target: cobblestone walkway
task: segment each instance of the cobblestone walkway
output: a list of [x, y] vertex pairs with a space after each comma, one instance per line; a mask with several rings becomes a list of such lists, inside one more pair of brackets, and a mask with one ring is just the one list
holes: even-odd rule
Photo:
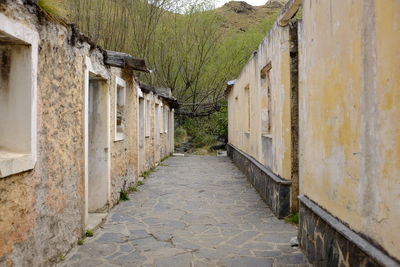
[[166, 266], [170, 267], [209, 266], [242, 266], [246, 267], [259, 266], [308, 266], [306, 259], [299, 249], [290, 247], [289, 240], [296, 235], [296, 228], [276, 218], [238, 170], [227, 157], [212, 157], [191, 156], [187, 157], [173, 157], [164, 162], [145, 182], [136, 193], [132, 194], [129, 201], [121, 203], [112, 210], [102, 228], [96, 231], [94, 237], [85, 239], [85, 244], [74, 249], [60, 266]]

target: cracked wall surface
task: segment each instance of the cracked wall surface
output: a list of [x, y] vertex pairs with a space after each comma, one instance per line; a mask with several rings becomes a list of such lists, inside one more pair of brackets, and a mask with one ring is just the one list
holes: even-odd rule
[[400, 220], [399, 197], [400, 171], [400, 106], [394, 103], [400, 103], [400, 3], [396, 1], [327, 1], [305, 0], [303, 4], [303, 24], [301, 33], [300, 76], [300, 162], [301, 192], [357, 232], [398, 260], [400, 253], [398, 224]]
[[[291, 95], [290, 64], [290, 40], [288, 27], [281, 27], [275, 24], [258, 48], [240, 74], [228, 96], [229, 108], [229, 142], [272, 170], [276, 174], [287, 180], [291, 180], [291, 120], [290, 113], [291, 103], [290, 99]], [[273, 124], [270, 134], [267, 135], [262, 132], [262, 117], [265, 99], [266, 89], [261, 80], [260, 73], [263, 68], [270, 63], [271, 68], [269, 72], [271, 88], [271, 116]], [[244, 89], [248, 86], [250, 94], [250, 132], [245, 128], [246, 114], [243, 109], [246, 105], [245, 100]], [[271, 139], [270, 161], [265, 158], [262, 149], [262, 142], [263, 138]]]
[[[229, 112], [228, 116], [229, 138], [229, 143], [235, 147], [232, 151], [238, 149], [254, 159], [287, 183], [285, 189], [290, 191], [289, 195], [274, 189], [280, 186], [271, 178], [261, 178], [262, 183], [256, 186], [259, 191], [268, 193], [260, 193], [269, 204], [279, 217], [286, 216], [292, 211], [297, 211], [298, 182], [297, 167], [298, 163], [297, 152], [297, 125], [297, 79], [292, 78], [297, 74], [297, 47], [292, 39], [297, 37], [293, 32], [297, 30], [297, 23], [286, 27], [281, 27], [276, 22], [254, 53], [236, 81], [234, 86], [228, 91], [228, 100]], [[249, 171], [245, 171], [252, 182], [257, 175]], [[245, 160], [235, 160], [240, 165], [245, 165]], [[262, 177], [273, 177], [267, 173], [263, 173]], [[250, 164], [253, 169], [258, 169], [256, 165]]]

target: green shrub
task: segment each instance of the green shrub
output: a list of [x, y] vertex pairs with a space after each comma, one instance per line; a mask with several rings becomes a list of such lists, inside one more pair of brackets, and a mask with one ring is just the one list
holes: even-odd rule
[[83, 239], [79, 239], [78, 242], [79, 247], [80, 246], [84, 244], [84, 240]]
[[136, 186], [134, 185], [133, 185], [128, 188], [128, 192], [133, 193], [133, 192], [137, 192], [138, 190]]
[[121, 191], [120, 194], [120, 201], [126, 201], [130, 200], [128, 193], [129, 192], [123, 191]]
[[285, 222], [288, 223], [298, 225], [299, 223], [299, 213], [293, 213], [289, 215], [285, 218]]
[[94, 235], [93, 231], [91, 230], [87, 230], [85, 234], [87, 238], [88, 237], [93, 237]]
[[193, 137], [192, 141], [195, 148], [200, 148], [211, 145], [217, 141], [217, 140], [216, 136], [211, 135], [203, 132], [199, 132]]
[[140, 186], [144, 185], [144, 182], [143, 181], [139, 181], [138, 180], [137, 185]]
[[181, 126], [175, 129], [174, 142], [175, 140], [175, 147], [180, 147], [183, 142], [187, 141], [187, 134], [186, 130], [182, 127]]
[[152, 169], [145, 171], [143, 174], [144, 179], [147, 179], [149, 175], [153, 173], [155, 169], [156, 168], [152, 168]]

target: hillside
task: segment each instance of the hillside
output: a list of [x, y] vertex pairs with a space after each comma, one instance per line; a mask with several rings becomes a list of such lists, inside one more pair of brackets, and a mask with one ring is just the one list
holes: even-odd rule
[[[81, 30], [106, 49], [125, 52], [146, 60], [148, 67], [154, 71], [150, 74], [136, 74], [142, 82], [165, 88], [170, 88], [182, 107], [176, 113], [178, 122], [192, 139], [194, 147], [206, 147], [213, 144], [218, 140], [227, 140], [227, 116], [224, 91], [227, 81], [237, 78], [246, 63], [274, 23], [279, 12], [287, 0], [271, 0], [262, 6], [253, 6], [244, 2], [232, 1], [219, 8], [212, 10], [202, 4], [204, 0], [178, 0], [173, 2], [184, 3], [194, 3], [190, 12], [184, 13], [166, 11], [172, 9], [167, 6], [150, 4], [145, 0], [134, 1], [130, 0], [69, 0], [71, 19]], [[164, 3], [169, 1], [155, 0], [151, 3]], [[59, 3], [61, 0], [45, 0]]]
[[224, 20], [223, 27], [229, 32], [246, 32], [251, 28], [256, 26], [263, 22], [266, 18], [273, 17], [275, 18], [283, 6], [286, 0], [269, 0], [265, 5], [261, 6], [254, 6], [250, 5], [243, 1], [232, 1], [219, 8], [215, 10]]

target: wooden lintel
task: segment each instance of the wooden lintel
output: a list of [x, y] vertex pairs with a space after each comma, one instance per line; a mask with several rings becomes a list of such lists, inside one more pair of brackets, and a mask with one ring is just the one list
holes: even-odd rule
[[104, 53], [104, 63], [107, 65], [113, 66], [125, 69], [134, 70], [145, 72], [149, 72], [144, 59], [138, 59], [131, 56], [129, 54], [118, 52], [106, 50]]
[[287, 26], [289, 22], [295, 15], [301, 6], [302, 4], [302, 0], [289, 0], [285, 6], [282, 10], [277, 20], [279, 25], [282, 26]]

